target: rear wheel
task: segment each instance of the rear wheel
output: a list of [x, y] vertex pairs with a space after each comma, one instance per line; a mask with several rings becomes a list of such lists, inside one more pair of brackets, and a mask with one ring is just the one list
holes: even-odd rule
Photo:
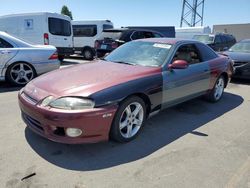
[[22, 62], [13, 64], [9, 67], [8, 67], [6, 74], [6, 78], [8, 82], [9, 81], [12, 85], [20, 86], [23, 86], [27, 84], [30, 81], [36, 76], [36, 73], [34, 69], [30, 64]]
[[93, 60], [94, 55], [93, 50], [89, 49], [91, 48], [88, 48], [84, 49], [82, 53], [83, 57], [87, 60]]
[[144, 123], [146, 115], [146, 109], [144, 101], [141, 98], [134, 96], [125, 100], [120, 106], [117, 112], [113, 121], [110, 133], [110, 137], [114, 140], [120, 142], [126, 142], [130, 141], [136, 137], [139, 133]]
[[210, 93], [208, 95], [208, 100], [211, 102], [216, 102], [220, 100], [223, 95], [225, 86], [225, 78], [222, 76], [220, 76], [217, 80], [214, 87]]
[[63, 55], [59, 55], [58, 57], [59, 61], [63, 62], [62, 61], [64, 60], [65, 56]]

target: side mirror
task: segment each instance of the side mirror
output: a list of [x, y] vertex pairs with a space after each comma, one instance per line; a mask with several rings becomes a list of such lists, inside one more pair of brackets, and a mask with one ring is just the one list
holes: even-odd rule
[[171, 69], [184, 69], [188, 68], [188, 62], [184, 60], [175, 60], [173, 63], [168, 65], [168, 68]]

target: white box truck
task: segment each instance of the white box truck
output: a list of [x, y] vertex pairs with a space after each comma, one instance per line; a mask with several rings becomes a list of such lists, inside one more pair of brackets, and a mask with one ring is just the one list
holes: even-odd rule
[[74, 42], [74, 50], [76, 54], [81, 54], [85, 59], [89, 60], [93, 59], [94, 55], [95, 55], [95, 51], [94, 46], [95, 48], [95, 42], [103, 31], [103, 30], [107, 29], [111, 29], [113, 28], [113, 24], [111, 21], [107, 20], [91, 20], [87, 21], [72, 21], [73, 30]]
[[71, 55], [73, 52], [73, 32], [71, 23], [71, 19], [67, 16], [55, 13], [42, 12], [40, 13], [33, 13], [15, 14], [3, 16], [0, 16], [0, 30], [8, 33], [21, 39], [29, 42], [34, 44], [51, 45], [55, 46], [58, 51], [59, 59], [62, 60], [65, 55]]

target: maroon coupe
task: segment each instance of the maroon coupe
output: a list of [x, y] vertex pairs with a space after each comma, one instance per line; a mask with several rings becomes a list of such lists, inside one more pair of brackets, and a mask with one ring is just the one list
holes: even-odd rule
[[158, 112], [163, 109], [191, 99], [203, 95], [210, 101], [215, 102], [220, 101], [224, 90], [232, 74], [232, 61], [227, 57], [218, 55], [209, 47], [197, 41], [160, 38], [162, 39], [143, 39], [127, 43], [118, 48], [102, 60], [96, 60], [86, 64], [78, 65], [51, 72], [43, 75], [35, 79], [26, 85], [19, 93], [19, 103], [24, 121], [31, 130], [40, 135], [54, 141], [58, 142], [75, 144], [76, 143], [91, 143], [108, 140], [109, 138], [121, 142], [127, 142], [136, 137], [143, 127], [145, 119], [151, 114]]

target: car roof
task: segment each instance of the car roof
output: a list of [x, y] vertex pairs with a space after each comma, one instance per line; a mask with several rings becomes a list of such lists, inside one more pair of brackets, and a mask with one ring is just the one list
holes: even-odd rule
[[140, 39], [137, 41], [153, 42], [157, 43], [172, 44], [172, 45], [178, 43], [183, 43], [188, 42], [193, 43], [193, 42], [197, 43], [201, 43], [199, 41], [190, 39], [173, 38], [148, 38], [146, 39]]
[[136, 29], [132, 28], [134, 29], [124, 27], [120, 28], [114, 28], [102, 30], [105, 32], [116, 32], [131, 31], [145, 31], [157, 33], [162, 34], [159, 32], [154, 30], [139, 28], [141, 29]]

